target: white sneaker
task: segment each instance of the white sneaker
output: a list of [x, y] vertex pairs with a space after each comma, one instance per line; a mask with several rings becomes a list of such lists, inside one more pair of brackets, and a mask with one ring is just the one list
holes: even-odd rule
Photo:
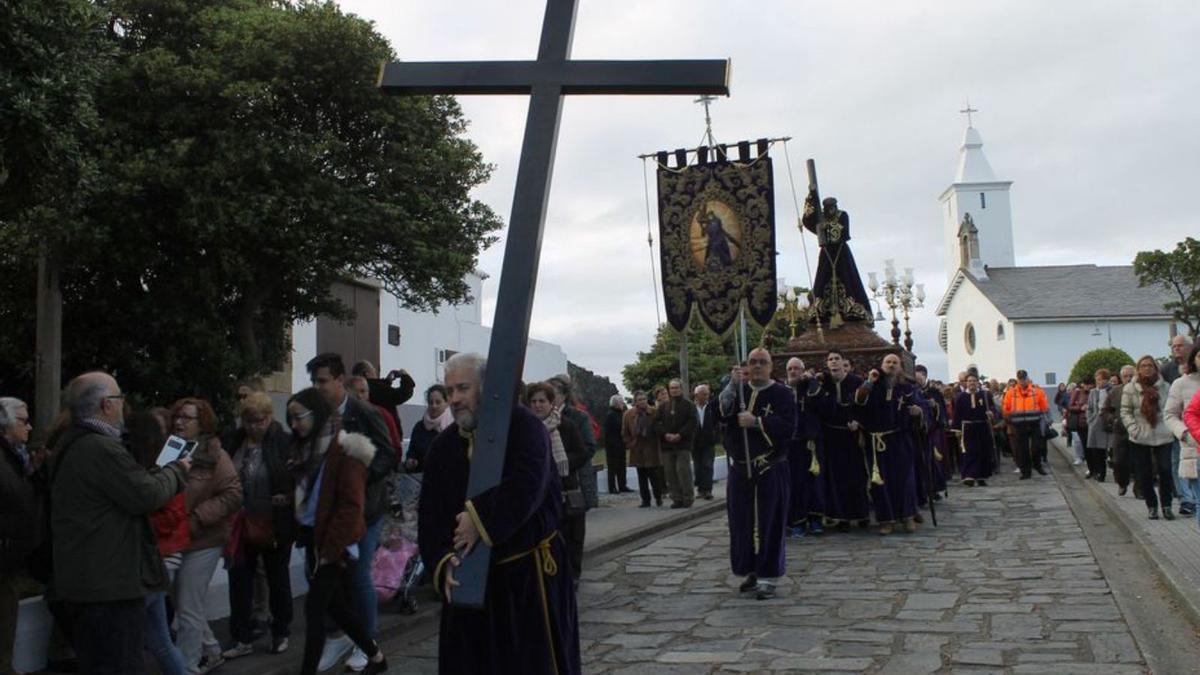
[[325, 671], [333, 668], [339, 664], [350, 652], [354, 647], [352, 640], [347, 636], [343, 635], [339, 637], [332, 639], [326, 641], [318, 667], [318, 671]]
[[356, 672], [362, 671], [368, 665], [368, 657], [356, 646], [346, 662], [346, 667], [350, 670]]
[[1078, 466], [1082, 464], [1083, 462], [1079, 459], [1077, 458], [1073, 460], [1073, 465]]

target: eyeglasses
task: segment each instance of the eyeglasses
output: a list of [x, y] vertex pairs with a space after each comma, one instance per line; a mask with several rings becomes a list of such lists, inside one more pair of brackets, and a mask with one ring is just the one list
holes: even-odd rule
[[181, 413], [174, 416], [174, 420], [179, 421], [181, 420], [186, 421], [196, 421], [200, 418], [197, 416], [191, 416]]
[[15, 420], [18, 423], [22, 425], [32, 427], [30, 420], [30, 418], [26, 417], [16, 417]]
[[105, 400], [125, 400], [125, 394], [117, 394], [115, 395], [109, 395], [104, 397]]

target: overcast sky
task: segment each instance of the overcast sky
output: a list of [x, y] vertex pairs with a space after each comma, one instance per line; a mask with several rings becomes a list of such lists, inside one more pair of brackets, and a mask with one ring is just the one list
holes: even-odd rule
[[[572, 56], [580, 59], [732, 58], [731, 96], [713, 104], [714, 132], [719, 142], [790, 135], [789, 151], [799, 190], [804, 190], [803, 160], [816, 158], [823, 196], [835, 196], [851, 216], [852, 244], [862, 275], [882, 269], [885, 257], [914, 268], [930, 297], [914, 318], [914, 350], [936, 376], [945, 376], [945, 357], [936, 344], [936, 305], [947, 286], [938, 195], [951, 183], [965, 120], [958, 112], [969, 97], [996, 178], [1011, 181], [1017, 265], [1128, 264], [1138, 249], [1166, 248], [1199, 229], [1190, 195], [1199, 178], [1200, 136], [1195, 122], [1200, 83], [1196, 61], [1200, 3], [1000, 0], [961, 2], [885, 2], [662, 0], [580, 0]], [[564, 105], [531, 336], [561, 344], [571, 360], [621, 383], [620, 369], [651, 343], [657, 321], [650, 263], [641, 153], [696, 146], [703, 133], [703, 110], [687, 96], [671, 97], [569, 97]], [[344, 9], [373, 21], [404, 61], [532, 59], [536, 52], [544, 6], [543, 0], [490, 1], [342, 0]], [[477, 195], [508, 220], [527, 104], [526, 97], [460, 97], [471, 126], [468, 133], [497, 171]], [[809, 285], [782, 148], [775, 146], [778, 273], [792, 283]], [[492, 276], [485, 288], [484, 321], [491, 321], [504, 240], [482, 255], [480, 268]], [[816, 242], [806, 234], [814, 269]], [[652, 205], [652, 225], [657, 246], [657, 209]]]

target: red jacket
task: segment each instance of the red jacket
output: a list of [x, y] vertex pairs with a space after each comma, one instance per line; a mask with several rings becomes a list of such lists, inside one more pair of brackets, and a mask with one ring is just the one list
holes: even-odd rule
[[397, 459], [397, 463], [403, 464], [403, 436], [398, 426], [394, 413], [383, 406], [371, 403], [382, 416], [388, 429], [389, 439]]
[[1186, 408], [1183, 415], [1183, 419], [1190, 435], [1193, 439], [1200, 439], [1200, 391], [1192, 399]]
[[151, 514], [150, 519], [158, 541], [158, 551], [161, 556], [167, 556], [184, 550], [191, 542], [191, 535], [185, 503], [185, 492], [179, 492], [168, 503], [158, 510]]

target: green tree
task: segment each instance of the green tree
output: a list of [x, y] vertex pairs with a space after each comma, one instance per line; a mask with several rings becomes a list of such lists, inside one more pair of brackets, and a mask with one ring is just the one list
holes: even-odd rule
[[[679, 361], [680, 334], [668, 324], [660, 324], [650, 351], [638, 352], [637, 360], [622, 369], [623, 380], [628, 391], [649, 390], [680, 376]], [[705, 328], [694, 313], [688, 331], [689, 382], [694, 386], [705, 382], [715, 387], [728, 373], [735, 360], [735, 337], [732, 331], [726, 336], [718, 337]], [[774, 336], [774, 344], [777, 349], [787, 344], [791, 330], [783, 320], [770, 322], [766, 329]], [[748, 329], [748, 343], [752, 346], [761, 344], [763, 330], [751, 324]]]
[[1176, 320], [1187, 325], [1191, 336], [1200, 335], [1200, 241], [1188, 236], [1169, 252], [1158, 250], [1138, 252], [1133, 262], [1134, 270], [1142, 287], [1156, 285], [1168, 290], [1175, 299], [1164, 304], [1164, 309], [1171, 311]]
[[1102, 368], [1109, 370], [1113, 374], [1117, 374], [1122, 366], [1133, 365], [1134, 361], [1130, 355], [1121, 349], [1109, 347], [1092, 350], [1081, 355], [1071, 370], [1069, 377], [1069, 382], [1079, 383], [1092, 381], [1096, 371]]
[[[277, 370], [289, 355], [289, 325], [321, 314], [352, 315], [329, 294], [333, 282], [348, 277], [373, 277], [411, 309], [424, 310], [469, 297], [464, 278], [501, 224], [495, 214], [469, 194], [488, 178], [490, 168], [464, 134], [467, 123], [452, 97], [386, 97], [374, 86], [380, 63], [397, 57], [369, 22], [341, 12], [333, 2], [269, 2], [265, 0], [109, 0], [108, 38], [117, 50], [116, 62], [104, 75], [97, 99], [103, 135], [97, 145], [100, 180], [84, 214], [87, 227], [70, 239], [64, 270], [65, 373], [98, 366], [114, 370], [127, 388], [157, 402], [190, 392], [220, 399], [235, 378]], [[32, 331], [15, 330], [0, 345], [0, 359], [30, 360]], [[0, 274], [30, 274], [18, 261], [6, 260]], [[18, 304], [16, 315], [28, 311], [25, 297], [0, 300]]]

